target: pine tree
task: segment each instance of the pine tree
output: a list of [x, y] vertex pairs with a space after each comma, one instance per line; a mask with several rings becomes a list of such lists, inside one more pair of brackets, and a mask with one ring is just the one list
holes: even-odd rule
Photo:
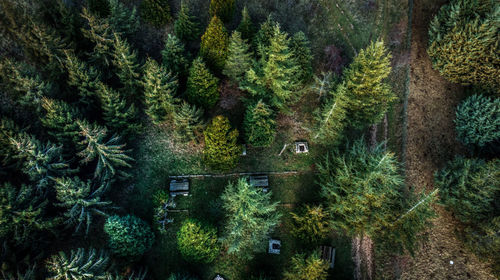
[[292, 54], [293, 59], [295, 60], [300, 70], [299, 69], [298, 75], [298, 79], [304, 83], [308, 81], [312, 78], [313, 73], [312, 64], [312, 59], [313, 59], [310, 47], [310, 43], [304, 33], [302, 31], [295, 33], [291, 39], [290, 43], [290, 47]]
[[75, 147], [78, 142], [79, 129], [77, 124], [75, 122], [79, 115], [78, 111], [63, 101], [44, 98], [42, 102], [42, 106], [45, 110], [45, 116], [41, 119], [43, 126], [47, 129], [47, 133], [51, 136], [53, 141], [62, 145], [66, 151], [71, 150], [71, 147]]
[[245, 138], [246, 142], [252, 145], [257, 147], [261, 147], [270, 146], [274, 140], [276, 132], [276, 123], [273, 116], [274, 112], [261, 100], [255, 104], [248, 107], [245, 114], [244, 123]]
[[260, 26], [260, 28], [253, 39], [254, 49], [257, 50], [257, 54], [259, 55], [261, 60], [267, 60], [267, 55], [268, 49], [270, 45], [270, 41], [274, 34], [274, 27], [279, 24], [272, 19], [270, 15]]
[[136, 122], [137, 113], [134, 104], [127, 106], [126, 100], [116, 91], [103, 83], [99, 83], [97, 93], [100, 99], [103, 118], [106, 122], [106, 125], [116, 132], [121, 132], [126, 135], [136, 132], [139, 126]]
[[498, 29], [500, 14], [500, 10], [494, 1], [455, 0], [444, 6], [431, 22], [429, 29], [429, 45], [428, 52], [434, 68], [438, 70], [445, 78], [452, 82], [467, 85], [472, 84], [492, 88], [500, 92], [500, 55], [497, 49], [498, 45]]
[[177, 243], [179, 250], [184, 258], [189, 261], [203, 263], [212, 263], [219, 254], [219, 247], [217, 243], [217, 238], [216, 229], [212, 227], [204, 226], [199, 222], [192, 219], [188, 219], [183, 222], [181, 227], [177, 233]]
[[230, 182], [222, 194], [223, 207], [226, 212], [227, 221], [225, 227], [225, 234], [222, 240], [223, 244], [228, 246], [228, 253], [234, 254], [243, 259], [252, 259], [254, 254], [260, 252], [264, 252], [267, 246], [271, 231], [278, 225], [281, 215], [277, 211], [278, 202], [271, 202], [272, 192], [265, 193], [260, 189], [250, 185], [245, 178], [241, 178], [236, 182]]
[[110, 15], [107, 19], [111, 27], [115, 33], [117, 33], [124, 38], [130, 39], [135, 33], [139, 28], [139, 19], [135, 7], [131, 10], [128, 8], [118, 0], [109, 0], [110, 11]]
[[396, 98], [395, 94], [392, 92], [388, 83], [383, 81], [389, 76], [391, 70], [390, 61], [391, 55], [387, 53], [387, 50], [384, 45], [383, 41], [372, 42], [366, 49], [360, 51], [360, 52], [345, 72], [345, 79], [349, 102], [348, 109], [348, 118], [351, 124], [356, 127], [363, 127], [378, 123], [387, 111], [390, 105]]
[[167, 23], [171, 21], [170, 7], [167, 0], [143, 0], [140, 5], [141, 15], [142, 19], [143, 19], [150, 24], [158, 28], [163, 26]]
[[108, 240], [109, 246], [113, 252], [115, 254], [122, 257], [127, 257], [130, 259], [141, 256], [150, 249], [154, 241], [155, 237], [148, 224], [135, 216], [129, 215], [121, 217], [115, 215], [108, 217], [104, 226], [104, 231], [108, 236]]
[[219, 115], [213, 118], [211, 122], [204, 131], [205, 142], [204, 157], [205, 162], [213, 168], [219, 170], [228, 170], [234, 167], [238, 160], [241, 150], [240, 146], [237, 145], [238, 131], [235, 129], [231, 130], [229, 120], [225, 117]]
[[298, 213], [291, 213], [293, 222], [292, 234], [298, 238], [311, 244], [315, 244], [325, 238], [328, 234], [330, 232], [328, 220], [328, 215], [322, 206], [311, 206], [307, 205], [301, 209], [300, 209]]
[[49, 280], [64, 280], [77, 279], [81, 280], [92, 279], [106, 279], [106, 271], [109, 266], [109, 256], [103, 251], [98, 251], [94, 249], [87, 249], [79, 248], [75, 251], [72, 250], [69, 258], [65, 253], [61, 251], [56, 255], [50, 257], [46, 264], [46, 268], [50, 274]]
[[6, 170], [16, 166], [19, 162], [14, 159], [15, 153], [15, 147], [11, 146], [10, 139], [15, 137], [17, 133], [22, 132], [20, 128], [11, 120], [7, 118], [0, 118], [0, 175], [4, 175], [4, 169]]
[[83, 121], [76, 121], [80, 128], [80, 134], [83, 139], [80, 143], [85, 148], [77, 154], [83, 159], [79, 162], [82, 164], [86, 164], [97, 161], [94, 173], [94, 178], [100, 178], [102, 183], [116, 176], [120, 179], [127, 178], [129, 175], [121, 169], [132, 167], [130, 163], [134, 160], [126, 154], [129, 151], [124, 150], [125, 144], [120, 143], [121, 140], [119, 136], [115, 135], [108, 137], [106, 128], [93, 125]]
[[113, 52], [114, 38], [109, 22], [104, 19], [99, 18], [93, 15], [83, 6], [81, 16], [85, 21], [89, 28], [82, 28], [81, 30], [84, 36], [94, 44], [94, 48], [91, 54], [91, 61], [100, 67], [104, 68], [110, 65]]
[[290, 268], [284, 272], [284, 280], [326, 280], [328, 273], [328, 263], [320, 258], [318, 253], [316, 252], [306, 257], [306, 254], [297, 254], [292, 257]]
[[198, 22], [195, 16], [190, 15], [189, 7], [188, 3], [184, 0], [182, 0], [180, 10], [177, 19], [174, 24], [174, 28], [175, 34], [179, 39], [186, 41], [193, 41], [198, 39], [200, 34], [200, 27]]
[[152, 119], [153, 123], [158, 124], [166, 120], [172, 120], [175, 109], [176, 111], [175, 105], [177, 101], [174, 97], [176, 93], [178, 85], [177, 80], [173, 77], [171, 73], [166, 71], [163, 67], [159, 66], [155, 60], [148, 58], [144, 68], [143, 83], [146, 108], [146, 114]]
[[66, 219], [65, 223], [69, 226], [75, 226], [75, 232], [79, 232], [81, 227], [85, 223], [86, 228], [85, 231], [85, 235], [89, 235], [88, 234], [94, 215], [109, 216], [104, 212], [111, 202], [105, 201], [101, 201], [99, 194], [99, 190], [92, 192], [91, 182], [89, 181], [83, 182], [77, 177], [71, 178], [56, 178], [54, 187], [56, 192], [56, 197], [61, 202], [54, 205], [61, 207], [66, 208], [64, 215]]
[[243, 40], [251, 41], [253, 38], [255, 34], [255, 28], [253, 24], [252, 20], [249, 14], [246, 6], [245, 6], [242, 11], [241, 19], [240, 23], [237, 28], [236, 31], [240, 32], [241, 36]]
[[234, 12], [235, 0], [212, 0], [210, 1], [209, 12], [211, 17], [217, 16], [218, 17], [222, 20], [226, 22], [228, 22], [232, 19]]
[[120, 80], [121, 84], [124, 86], [122, 90], [125, 96], [129, 101], [138, 100], [143, 98], [139, 96], [141, 91], [140, 78], [140, 66], [137, 60], [137, 53], [130, 50], [130, 46], [125, 40], [121, 39], [119, 35], [115, 33], [114, 36], [114, 41], [113, 64], [117, 70], [116, 74]]
[[222, 22], [217, 16], [213, 16], [205, 32], [201, 38], [200, 49], [200, 54], [211, 68], [212, 66], [214, 70], [221, 71], [224, 67], [227, 58], [228, 52], [228, 48], [229, 40], [227, 31]]
[[234, 31], [230, 38], [228, 52], [228, 57], [226, 63], [224, 67], [223, 74], [227, 76], [234, 82], [239, 82], [244, 76], [247, 71], [251, 68], [252, 64], [252, 55], [249, 50], [250, 48], [246, 41], [241, 38], [241, 35], [238, 31]]
[[481, 148], [494, 143], [500, 140], [500, 98], [489, 97], [482, 95], [472, 95], [461, 102], [457, 108], [455, 121], [457, 134], [457, 138], [464, 144]]
[[94, 103], [96, 91], [97, 91], [100, 78], [100, 74], [97, 69], [87, 64], [79, 59], [71, 52], [66, 52], [65, 68], [66, 68], [68, 75], [68, 85], [76, 88], [79, 96], [80, 96], [80, 102], [86, 105], [90, 105]]
[[184, 102], [180, 105], [179, 105], [174, 113], [174, 123], [175, 127], [174, 132], [177, 137], [183, 141], [188, 142], [194, 140], [196, 135], [200, 131], [203, 126], [203, 119], [202, 121], [203, 114], [203, 110], [197, 107], [186, 102]]
[[168, 34], [167, 38], [165, 42], [165, 46], [161, 53], [163, 58], [163, 65], [166, 69], [179, 77], [185, 75], [187, 71], [188, 66], [188, 62], [184, 55], [185, 50], [184, 45], [175, 35]]
[[331, 90], [328, 94], [329, 98], [323, 106], [317, 111], [316, 118], [318, 123], [314, 139], [316, 141], [327, 144], [337, 144], [340, 140], [346, 124], [346, 114], [348, 102], [345, 84], [339, 84], [335, 91]]
[[191, 67], [189, 71], [189, 76], [187, 82], [187, 86], [186, 93], [188, 100], [192, 103], [200, 106], [206, 109], [210, 109], [218, 102], [219, 98], [218, 86], [219, 80], [218, 78], [211, 74], [209, 70], [206, 65], [201, 58], [196, 58], [193, 62]]

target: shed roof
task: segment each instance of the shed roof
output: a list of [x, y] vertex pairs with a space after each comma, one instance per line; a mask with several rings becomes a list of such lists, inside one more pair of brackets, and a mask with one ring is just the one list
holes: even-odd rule
[[170, 183], [169, 189], [171, 192], [180, 191], [188, 191], [189, 189], [189, 183], [188, 179], [182, 179], [178, 180], [171, 180]]
[[250, 175], [249, 181], [250, 185], [258, 187], [268, 187], [269, 185], [268, 175], [253, 175], [251, 177]]

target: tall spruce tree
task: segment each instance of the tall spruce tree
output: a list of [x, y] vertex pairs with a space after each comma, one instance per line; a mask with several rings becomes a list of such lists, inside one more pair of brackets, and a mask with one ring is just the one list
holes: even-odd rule
[[342, 138], [342, 134], [346, 125], [346, 114], [348, 102], [345, 84], [339, 84], [335, 90], [329, 91], [327, 100], [317, 112], [316, 112], [317, 128], [313, 138], [316, 141], [327, 144], [337, 144]]
[[131, 10], [128, 8], [118, 0], [109, 0], [110, 13], [107, 19], [113, 31], [119, 34], [124, 38], [131, 39], [131, 38], [139, 28], [139, 19], [135, 6]]
[[274, 112], [261, 100], [256, 103], [248, 107], [245, 114], [244, 123], [245, 138], [246, 142], [252, 145], [257, 147], [261, 147], [270, 146], [274, 140], [276, 132], [276, 123], [274, 119]]
[[228, 53], [228, 48], [229, 40], [227, 31], [222, 22], [217, 16], [213, 16], [205, 32], [201, 38], [200, 49], [200, 54], [204, 59], [210, 67], [211, 67], [215, 70], [220, 71], [224, 68]]
[[110, 26], [109, 22], [104, 19], [99, 18], [92, 14], [83, 6], [81, 16], [84, 20], [88, 26], [88, 27], [80, 29], [84, 36], [94, 44], [94, 47], [90, 60], [92, 62], [99, 67], [108, 67], [111, 63], [112, 56], [113, 52], [114, 39], [113, 34], [113, 30]]
[[205, 140], [204, 159], [207, 164], [213, 168], [219, 170], [229, 170], [235, 166], [241, 153], [241, 149], [239, 145], [237, 145], [238, 132], [236, 129], [232, 129], [228, 119], [221, 115], [214, 117], [205, 130], [204, 133]]
[[241, 39], [251, 41], [253, 38], [255, 34], [255, 28], [251, 18], [248, 12], [248, 10], [246, 6], [244, 6], [241, 16], [241, 20], [236, 30], [237, 31], [241, 33]]
[[162, 53], [163, 62], [163, 66], [165, 66], [167, 70], [180, 77], [185, 75], [187, 71], [188, 65], [188, 61], [185, 56], [184, 51], [185, 53], [184, 45], [175, 35], [168, 34], [167, 38], [165, 42], [165, 46], [161, 53]]
[[177, 16], [177, 20], [175, 21], [174, 26], [175, 35], [180, 39], [186, 41], [193, 41], [198, 39], [200, 35], [200, 27], [198, 22], [195, 16], [190, 15], [189, 4], [184, 0], [182, 0], [180, 10]]
[[100, 99], [102, 114], [107, 126], [116, 132], [120, 132], [124, 135], [128, 135], [137, 131], [139, 126], [136, 121], [137, 113], [134, 104], [127, 106], [127, 103], [125, 99], [119, 92], [100, 82], [99, 84], [97, 93]]
[[202, 129], [203, 125], [203, 110], [197, 107], [186, 102], [184, 102], [180, 105], [179, 105], [174, 113], [174, 124], [175, 126], [174, 130], [174, 134], [181, 140], [186, 142], [191, 141], [195, 139], [197, 133]]
[[191, 67], [189, 71], [189, 76], [187, 82], [186, 94], [189, 101], [194, 104], [198, 105], [206, 109], [210, 109], [218, 102], [219, 98], [218, 86], [219, 80], [218, 78], [211, 74], [209, 70], [206, 65], [201, 58], [196, 58], [193, 62]]
[[94, 249], [87, 249], [79, 248], [75, 251], [71, 250], [71, 255], [68, 257], [65, 253], [61, 251], [56, 255], [50, 257], [45, 266], [51, 276], [47, 279], [54, 280], [62, 280], [77, 279], [81, 280], [90, 279], [107, 279], [106, 274], [110, 264], [109, 256], [103, 251], [98, 251]]
[[277, 210], [278, 202], [271, 202], [272, 192], [264, 192], [260, 189], [249, 184], [245, 178], [241, 178], [236, 182], [230, 182], [224, 191], [221, 197], [226, 215], [225, 234], [221, 239], [223, 244], [228, 247], [228, 253], [233, 254], [244, 259], [252, 259], [255, 253], [265, 252], [271, 232], [279, 223], [281, 215]]
[[41, 119], [43, 126], [47, 129], [47, 133], [51, 136], [52, 140], [57, 143], [62, 144], [64, 150], [69, 151], [78, 143], [79, 135], [79, 129], [76, 120], [79, 116], [79, 112], [64, 101], [44, 98], [42, 102], [42, 106], [45, 110], [45, 116]]
[[301, 31], [296, 33], [291, 37], [290, 46], [293, 58], [296, 62], [299, 68], [298, 75], [298, 79], [303, 82], [307, 82], [311, 79], [313, 74], [312, 63], [312, 59], [313, 59], [310, 47], [310, 43], [304, 33]]
[[217, 16], [218, 17], [222, 20], [226, 22], [228, 22], [232, 19], [234, 12], [235, 0], [212, 0], [210, 1], [209, 12], [211, 17]]
[[227, 76], [234, 82], [239, 82], [244, 76], [247, 71], [251, 68], [252, 64], [252, 55], [250, 51], [250, 47], [245, 40], [241, 39], [241, 35], [238, 31], [234, 31], [231, 36], [229, 41], [228, 56], [226, 63], [224, 67], [223, 74]]
[[173, 77], [171, 73], [166, 71], [163, 67], [159, 66], [155, 60], [148, 58], [144, 68], [143, 82], [146, 110], [146, 114], [152, 119], [153, 123], [158, 124], [166, 120], [172, 120], [176, 108], [175, 107], [177, 101], [174, 97], [176, 93], [178, 85], [177, 80]]
[[135, 51], [131, 51], [130, 45], [117, 34], [115, 32], [114, 37], [114, 41], [113, 64], [117, 70], [116, 74], [118, 77], [122, 85], [123, 85], [122, 92], [129, 102], [142, 99], [141, 93], [140, 74], [140, 66], [137, 59], [137, 54]]
[[349, 102], [348, 109], [348, 118], [351, 124], [356, 127], [363, 127], [378, 123], [387, 111], [390, 105], [396, 98], [388, 83], [384, 81], [389, 75], [391, 70], [390, 61], [391, 55], [388, 53], [383, 41], [372, 42], [366, 49], [361, 50], [354, 60], [345, 72], [345, 79]]
[[92, 105], [95, 101], [95, 97], [99, 82], [100, 78], [100, 74], [95, 67], [91, 66], [77, 58], [72, 52], [66, 52], [66, 56], [65, 65], [67, 71], [68, 77], [68, 85], [76, 88], [79, 96], [79, 101], [85, 105]]

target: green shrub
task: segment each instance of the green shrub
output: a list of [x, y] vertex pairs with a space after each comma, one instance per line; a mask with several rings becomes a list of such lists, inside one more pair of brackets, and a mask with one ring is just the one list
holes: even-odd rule
[[156, 27], [162, 27], [167, 23], [171, 21], [170, 7], [167, 0], [143, 0], [140, 7], [141, 13], [141, 17], [147, 22], [152, 25]]
[[122, 217], [115, 215], [108, 218], [104, 226], [104, 230], [108, 236], [108, 244], [112, 251], [117, 255], [123, 257], [138, 257], [142, 255], [151, 248], [155, 237], [148, 224], [135, 216], [129, 215]]
[[292, 234], [300, 239], [308, 242], [313, 244], [316, 242], [320, 241], [327, 236], [330, 231], [328, 219], [328, 213], [324, 210], [322, 206], [316, 206], [312, 207], [307, 205], [297, 213], [291, 213], [293, 222]]
[[204, 158], [205, 162], [213, 168], [219, 170], [228, 170], [235, 167], [241, 152], [241, 147], [237, 145], [238, 132], [236, 129], [232, 129], [228, 119], [222, 116], [215, 116], [207, 127], [204, 132], [205, 141]]
[[177, 234], [177, 243], [179, 250], [184, 258], [189, 261], [205, 263], [209, 263], [213, 262], [219, 253], [219, 248], [217, 241], [216, 228], [204, 226], [199, 222], [193, 219], [189, 219], [184, 221], [180, 229]]

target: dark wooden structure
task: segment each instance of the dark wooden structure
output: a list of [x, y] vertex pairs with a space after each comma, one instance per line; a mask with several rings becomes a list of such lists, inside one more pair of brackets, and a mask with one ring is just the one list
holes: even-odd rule
[[336, 249], [330, 246], [320, 246], [320, 255], [321, 259], [326, 261], [329, 265], [329, 268], [333, 269], [334, 268], [335, 256]]
[[185, 178], [183, 179], [175, 179], [170, 181], [169, 189], [170, 193], [170, 196], [173, 197], [180, 195], [187, 196], [189, 195], [189, 180]]
[[267, 175], [253, 175], [249, 177], [249, 184], [255, 187], [259, 187], [263, 189], [264, 192], [268, 192], [269, 188], [269, 180]]

